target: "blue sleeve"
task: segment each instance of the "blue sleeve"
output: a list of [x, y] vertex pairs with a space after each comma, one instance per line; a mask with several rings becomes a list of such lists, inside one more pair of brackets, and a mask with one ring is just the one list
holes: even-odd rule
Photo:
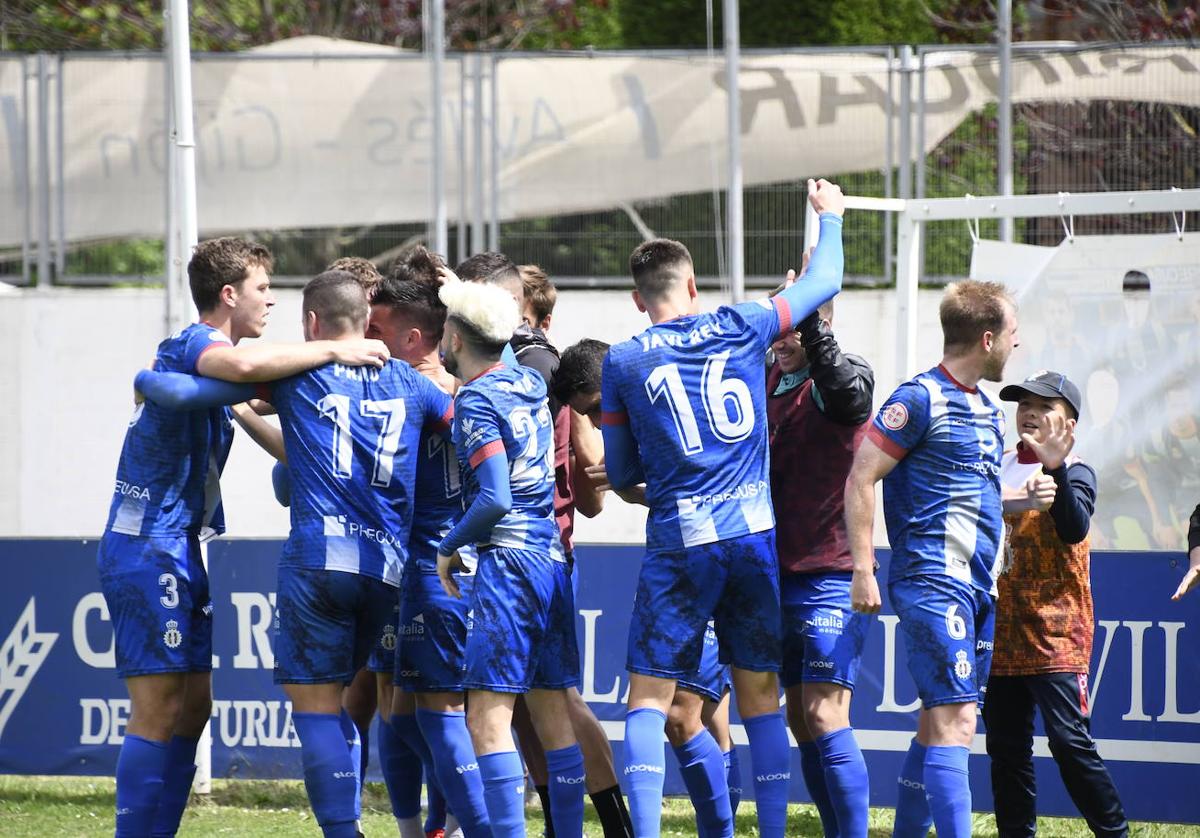
[[135, 378], [135, 388], [150, 400], [163, 407], [175, 410], [197, 410], [240, 403], [259, 396], [259, 389], [253, 384], [237, 384], [204, 377], [176, 373], [141, 370]]
[[185, 371], [196, 372], [199, 358], [207, 350], [214, 347], [228, 347], [232, 346], [230, 339], [222, 332], [214, 327], [203, 325], [187, 331], [181, 359]]
[[[832, 213], [821, 213], [819, 221], [819, 240], [805, 274], [786, 289], [768, 300], [738, 305], [738, 310], [749, 319], [765, 349], [778, 336], [793, 329], [841, 290], [844, 264], [842, 237], [842, 218]], [[763, 309], [772, 312], [774, 319], [764, 318]]]
[[512, 368], [518, 367], [520, 363], [510, 344], [505, 344], [500, 357], [501, 362], [506, 366]]
[[510, 511], [513, 503], [507, 457], [500, 451], [479, 462], [473, 469], [479, 487], [478, 493], [463, 516], [442, 541], [438, 548], [439, 555], [450, 555], [463, 546], [486, 541], [494, 525]]
[[275, 497], [277, 501], [282, 507], [290, 507], [290, 472], [286, 464], [280, 462], [276, 462], [272, 470], [272, 484]]
[[929, 426], [930, 417], [928, 392], [923, 385], [915, 381], [910, 381], [901, 385], [882, 406], [868, 429], [868, 435], [883, 451], [897, 460], [901, 459], [924, 438]]
[[451, 426], [454, 414], [454, 399], [422, 375], [420, 377], [424, 384], [424, 426], [449, 441]]
[[615, 364], [611, 363], [611, 352], [605, 356], [602, 368], [601, 390], [602, 432], [606, 472], [609, 482], [615, 489], [622, 489], [645, 482], [636, 441], [629, 426], [628, 413], [620, 396], [616, 378], [618, 374]]

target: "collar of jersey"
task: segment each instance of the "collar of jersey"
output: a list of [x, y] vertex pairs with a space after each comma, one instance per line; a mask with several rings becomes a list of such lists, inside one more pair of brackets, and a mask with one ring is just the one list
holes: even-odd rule
[[937, 368], [956, 388], [965, 392], [972, 393], [978, 392], [978, 388], [974, 387], [968, 387], [959, 382], [948, 370], [943, 364], [939, 364]]
[[505, 365], [501, 362], [498, 362], [482, 371], [477, 375], [468, 381], [463, 384], [469, 384], [498, 369], [502, 369]]
[[789, 373], [783, 373], [779, 382], [771, 396], [780, 396], [797, 388], [803, 384], [809, 377], [809, 367], [806, 367], [801, 370], [794, 371]]

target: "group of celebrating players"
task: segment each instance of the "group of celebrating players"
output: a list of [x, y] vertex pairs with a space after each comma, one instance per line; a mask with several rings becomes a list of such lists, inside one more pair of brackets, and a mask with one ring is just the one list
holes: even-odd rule
[[[843, 198], [836, 184], [808, 182], [821, 230], [814, 252], [771, 298], [701, 313], [691, 257], [679, 242], [645, 241], [630, 256], [634, 302], [652, 323], [643, 333], [614, 346], [584, 339], [559, 357], [544, 335], [553, 288], [498, 253], [478, 254], [452, 270], [419, 247], [379, 276], [364, 260], [340, 260], [303, 288], [304, 344], [238, 344], [262, 334], [271, 305], [269, 251], [239, 239], [201, 242], [187, 267], [199, 321], [160, 343], [153, 368], [137, 374], [138, 404], [126, 435], [98, 567], [133, 708], [117, 765], [116, 835], [175, 835], [188, 800], [197, 741], [211, 712], [211, 602], [199, 544], [224, 529], [218, 481], [236, 422], [279, 461], [272, 476], [277, 498], [291, 508], [291, 531], [278, 563], [274, 676], [289, 697], [312, 811], [327, 838], [359, 835], [363, 738], [346, 704], [348, 686], [364, 667], [376, 673], [381, 766], [401, 835], [524, 836], [526, 772], [543, 797], [547, 835], [581, 837], [587, 792], [607, 835], [659, 835], [664, 779], [664, 731], [678, 758], [701, 836], [731, 836], [742, 780], [726, 721], [731, 686], [748, 740], [759, 834], [784, 836], [790, 775], [789, 727], [800, 747], [804, 778], [828, 835], [867, 835], [868, 773], [848, 713], [871, 614], [881, 607], [872, 540], [876, 482], [882, 480], [892, 557], [889, 586], [924, 709], [900, 779], [897, 836], [971, 834], [967, 757], [992, 653], [995, 583], [1005, 543], [1000, 484], [1004, 413], [977, 382], [999, 380], [1016, 340], [1016, 308], [1000, 285], [967, 281], [950, 286], [941, 307], [946, 352], [942, 364], [902, 385], [871, 420], [873, 375], [865, 360], [842, 352], [832, 334], [832, 299], [841, 288]], [[629, 692], [622, 772], [630, 802], [626, 810], [607, 739], [580, 696], [571, 523], [575, 508], [596, 515], [608, 490], [650, 509], [628, 641]], [[1022, 435], [1032, 457], [1055, 457], [1050, 420], [1042, 415]], [[1055, 492], [1033, 478], [1020, 488], [1040, 511]], [[419, 822], [422, 767], [431, 811], [443, 806], [448, 819]]]

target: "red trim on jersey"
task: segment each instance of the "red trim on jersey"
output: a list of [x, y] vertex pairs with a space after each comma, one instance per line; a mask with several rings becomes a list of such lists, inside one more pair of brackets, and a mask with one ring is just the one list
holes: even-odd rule
[[232, 344], [227, 342], [215, 341], [210, 341], [200, 352], [196, 357], [196, 362], [198, 363], [200, 358], [208, 351], [214, 348], [221, 347], [232, 348]]
[[976, 393], [978, 390], [974, 387], [968, 387], [957, 380], [954, 377], [943, 364], [939, 364], [938, 368], [951, 382], [954, 386], [962, 391], [970, 393]]
[[897, 460], [903, 459], [909, 451], [890, 438], [873, 423], [867, 430], [867, 436], [885, 453]]
[[477, 468], [482, 462], [491, 457], [505, 452], [505, 447], [502, 440], [493, 440], [475, 451], [469, 458], [469, 463], [472, 468]]
[[454, 416], [454, 404], [452, 400], [443, 415], [435, 421], [428, 424], [438, 432], [443, 432], [449, 430]]
[[778, 329], [775, 340], [777, 340], [791, 330], [792, 319], [789, 303], [780, 295], [776, 295], [772, 300], [779, 322]]
[[497, 362], [484, 370], [477, 375], [463, 383], [465, 384], [470, 383], [482, 377], [495, 370], [504, 368], [504, 364], [500, 362]]
[[601, 418], [601, 424], [614, 426], [621, 425], [625, 425], [629, 424], [628, 415], [626, 411], [602, 411]]

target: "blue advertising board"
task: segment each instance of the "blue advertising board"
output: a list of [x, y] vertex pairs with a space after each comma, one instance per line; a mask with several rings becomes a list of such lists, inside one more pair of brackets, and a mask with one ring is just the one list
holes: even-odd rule
[[[111, 626], [96, 575], [94, 540], [0, 540], [0, 755], [0, 773], [111, 775], [130, 708], [124, 686], [115, 676]], [[1178, 604], [1169, 601], [1186, 561], [1180, 553], [1094, 553], [1093, 576], [1097, 621], [1091, 680], [1092, 729], [1132, 819], [1200, 823], [1200, 808], [1193, 790], [1200, 786], [1200, 592]], [[300, 777], [299, 747], [282, 691], [272, 684], [275, 563], [281, 541], [231, 540], [210, 543], [208, 553], [214, 604], [214, 689], [212, 769], [215, 777]], [[619, 762], [628, 677], [624, 669], [625, 643], [641, 548], [630, 546], [580, 546], [577, 554], [580, 577], [577, 620], [585, 697], [608, 732]], [[885, 610], [872, 624], [851, 718], [868, 761], [872, 805], [894, 806], [897, 771], [916, 725], [916, 692], [905, 667], [905, 652], [885, 597]], [[1044, 814], [1075, 814], [1042, 738], [1035, 745], [1040, 811]], [[990, 809], [989, 766], [979, 736], [970, 764], [976, 810]], [[797, 751], [793, 750], [792, 800], [807, 801]], [[669, 756], [668, 793], [684, 793]], [[746, 739], [734, 712], [734, 739], [744, 746]]]

